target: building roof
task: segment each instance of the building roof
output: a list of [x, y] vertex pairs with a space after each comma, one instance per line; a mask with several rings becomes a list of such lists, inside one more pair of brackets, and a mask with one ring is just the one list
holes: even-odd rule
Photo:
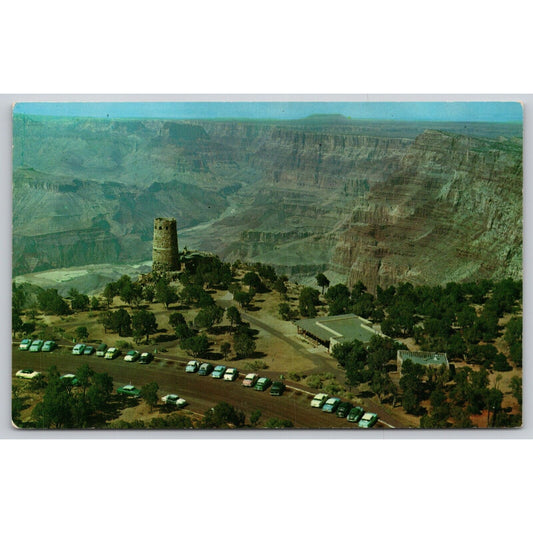
[[443, 364], [448, 365], [447, 353], [423, 352], [421, 351], [413, 352], [405, 350], [398, 350], [397, 354], [402, 362], [408, 359], [417, 364], [424, 365], [439, 365]]
[[339, 342], [350, 342], [354, 340], [358, 340], [364, 343], [369, 342], [372, 336], [378, 334], [371, 326], [370, 322], [354, 314], [346, 314], [344, 315], [339, 315], [299, 320], [295, 322], [298, 327], [324, 342], [329, 342], [332, 338]]

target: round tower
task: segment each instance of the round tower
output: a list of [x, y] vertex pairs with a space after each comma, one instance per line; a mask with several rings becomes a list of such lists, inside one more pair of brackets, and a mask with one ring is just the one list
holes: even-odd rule
[[152, 271], [175, 271], [179, 270], [178, 242], [176, 220], [173, 218], [155, 218], [154, 223], [153, 248], [153, 258]]

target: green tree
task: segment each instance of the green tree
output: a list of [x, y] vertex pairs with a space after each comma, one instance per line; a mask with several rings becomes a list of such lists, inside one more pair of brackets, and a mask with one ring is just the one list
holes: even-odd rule
[[113, 303], [114, 297], [118, 295], [118, 290], [115, 284], [113, 283], [108, 283], [105, 287], [103, 292], [103, 296], [105, 299], [107, 304], [107, 308], [111, 307]]
[[22, 330], [23, 322], [19, 314], [14, 310], [12, 310], [12, 331], [13, 335]]
[[100, 309], [100, 303], [99, 299], [95, 296], [94, 295], [91, 299], [90, 304], [91, 310], [96, 311]]
[[92, 377], [91, 384], [87, 391], [87, 399], [90, 406], [93, 411], [101, 411], [105, 409], [110, 401], [113, 390], [113, 378], [106, 373], [95, 373]]
[[251, 271], [246, 273], [243, 277], [243, 284], [247, 285], [257, 293], [261, 293], [266, 292], [266, 288], [263, 282], [259, 276], [256, 272]]
[[169, 315], [169, 324], [174, 328], [175, 328], [180, 324], [186, 324], [186, 322], [185, 318], [182, 313], [176, 312], [174, 312]]
[[234, 350], [238, 358], [244, 358], [252, 356], [254, 353], [256, 348], [256, 344], [254, 338], [249, 334], [243, 331], [235, 333], [234, 340]]
[[247, 292], [243, 291], [236, 291], [233, 296], [235, 301], [243, 308], [248, 308], [250, 305], [256, 293], [251, 289]]
[[241, 323], [242, 321], [241, 315], [238, 309], [234, 306], [230, 306], [226, 311], [226, 315], [232, 327]]
[[71, 300], [71, 308], [75, 311], [85, 311], [89, 309], [90, 305], [90, 301], [89, 297], [85, 294], [80, 293], [76, 288], [70, 288], [68, 295]]
[[133, 315], [132, 320], [132, 324], [134, 335], [138, 337], [146, 336], [145, 342], [149, 342], [149, 336], [157, 332], [158, 327], [155, 315], [153, 312], [148, 311], [144, 309], [141, 309]]
[[255, 427], [258, 423], [262, 415], [262, 412], [259, 410], [254, 410], [250, 415], [250, 421], [251, 425]]
[[56, 289], [46, 289], [39, 293], [38, 298], [38, 304], [40, 309], [46, 314], [65, 315], [70, 314], [70, 308], [66, 301], [61, 297]]
[[281, 419], [273, 417], [268, 419], [265, 424], [265, 427], [270, 429], [285, 428], [289, 428], [294, 427], [293, 421]]
[[320, 273], [316, 276], [316, 280], [318, 285], [322, 290], [322, 294], [324, 294], [324, 290], [329, 287], [330, 283], [329, 279], [322, 273]]
[[84, 326], [80, 326], [76, 328], [75, 333], [75, 338], [79, 341], [87, 340], [89, 336], [88, 328]]
[[200, 310], [194, 320], [194, 325], [198, 328], [207, 328], [207, 329], [211, 328], [214, 324], [218, 324], [222, 320], [224, 313], [223, 309], [215, 304], [211, 306], [203, 308]]
[[187, 351], [193, 356], [198, 357], [204, 354], [208, 351], [209, 347], [209, 341], [206, 334], [192, 336], [184, 339], [180, 343], [181, 348]]
[[111, 314], [111, 329], [116, 332], [123, 337], [132, 335], [131, 322], [131, 317], [126, 310], [121, 308]]
[[315, 308], [320, 304], [319, 297], [319, 291], [310, 287], [303, 287], [300, 292], [299, 299], [299, 310], [301, 315], [307, 317], [315, 317], [317, 313]]
[[289, 321], [295, 318], [295, 312], [290, 306], [288, 303], [280, 303], [278, 307], [278, 311], [280, 316], [283, 320]]
[[166, 279], [162, 278], [156, 283], [155, 290], [155, 299], [159, 302], [164, 304], [167, 310], [168, 310], [170, 304], [178, 302], [178, 296], [176, 290], [171, 286], [169, 284]]
[[222, 354], [225, 360], [226, 359], [227, 359], [229, 354], [231, 350], [231, 346], [229, 342], [223, 342], [222, 344], [221, 342], [220, 349]]
[[141, 387], [141, 396], [150, 407], [150, 412], [152, 412], [154, 406], [156, 406], [159, 400], [158, 394], [159, 386], [156, 382], [151, 382]]
[[225, 402], [221, 402], [206, 412], [202, 423], [202, 427], [209, 428], [229, 428], [231, 427], [238, 428], [243, 426], [245, 421], [245, 416], [243, 412], [237, 410], [232, 406]]

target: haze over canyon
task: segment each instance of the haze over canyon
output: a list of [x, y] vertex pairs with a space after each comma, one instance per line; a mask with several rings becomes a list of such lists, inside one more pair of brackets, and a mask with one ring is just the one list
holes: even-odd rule
[[59, 118], [13, 115], [13, 275], [98, 263], [131, 264], [150, 260], [154, 217], [176, 217], [180, 246], [214, 252], [224, 259], [267, 263], [297, 280], [313, 277], [322, 270], [338, 281], [364, 282], [370, 290], [403, 281], [432, 284], [483, 278], [522, 278], [522, 125], [517, 123], [489, 123], [361, 121], [338, 115], [318, 115], [299, 120], [186, 120]]

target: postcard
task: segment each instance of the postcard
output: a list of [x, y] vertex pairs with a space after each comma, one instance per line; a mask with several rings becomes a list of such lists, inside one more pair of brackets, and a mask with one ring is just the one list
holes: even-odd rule
[[395, 429], [514, 428], [522, 426], [522, 259], [523, 111], [519, 102], [382, 102], [332, 101], [226, 102], [19, 102], [13, 107], [12, 422], [17, 429], [165, 429], [170, 430], [341, 429], [354, 432]]

